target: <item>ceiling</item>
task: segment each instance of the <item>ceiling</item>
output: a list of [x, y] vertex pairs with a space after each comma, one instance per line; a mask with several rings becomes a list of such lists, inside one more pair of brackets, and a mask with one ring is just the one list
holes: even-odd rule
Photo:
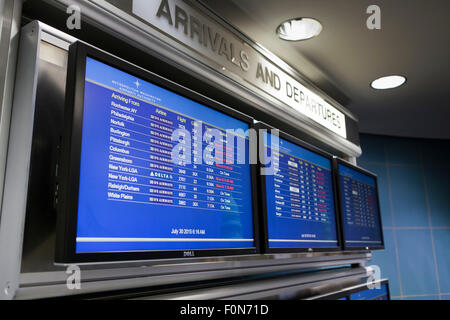
[[[365, 0], [232, 0], [224, 1], [201, 0], [210, 8], [242, 32], [281, 58], [308, 78], [360, 118], [360, 132], [398, 136], [450, 139], [450, 0], [397, 0], [393, 1]], [[279, 39], [274, 31], [281, 22], [294, 17], [314, 17], [322, 23], [324, 31], [317, 37], [308, 41], [290, 42]], [[376, 91], [369, 84], [379, 76], [401, 74], [408, 78], [407, 84], [397, 89]], [[366, 12], [367, 6], [377, 4], [381, 9], [381, 30], [369, 30], [366, 26], [366, 21], [369, 16]]]

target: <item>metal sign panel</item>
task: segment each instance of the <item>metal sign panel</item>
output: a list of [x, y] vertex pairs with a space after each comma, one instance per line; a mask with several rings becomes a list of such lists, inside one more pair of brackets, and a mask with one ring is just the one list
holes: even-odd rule
[[130, 14], [137, 17], [178, 41], [191, 50], [207, 59], [220, 71], [227, 73], [232, 73], [242, 79], [243, 84], [250, 88], [255, 87], [262, 90], [291, 108], [304, 115], [342, 137], [347, 138], [345, 114], [301, 82], [286, 72], [257, 50], [220, 24], [187, 2], [180, 0], [160, 0], [156, 1], [138, 0], [132, 0]]

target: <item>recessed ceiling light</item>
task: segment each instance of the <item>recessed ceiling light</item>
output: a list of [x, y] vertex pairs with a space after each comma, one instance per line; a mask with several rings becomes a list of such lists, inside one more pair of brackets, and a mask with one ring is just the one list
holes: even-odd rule
[[373, 81], [371, 85], [372, 88], [380, 90], [391, 89], [396, 88], [402, 85], [406, 82], [406, 78], [404, 76], [396, 75], [390, 75], [392, 76], [387, 76], [379, 78]]
[[310, 39], [320, 34], [322, 30], [322, 26], [320, 22], [312, 18], [294, 18], [286, 21], [280, 24], [277, 29], [277, 33], [281, 39], [291, 41], [298, 41]]

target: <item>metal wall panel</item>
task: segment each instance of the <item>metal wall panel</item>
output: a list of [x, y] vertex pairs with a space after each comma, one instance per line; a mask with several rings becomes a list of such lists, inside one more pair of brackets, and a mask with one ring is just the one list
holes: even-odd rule
[[11, 116], [12, 102], [17, 56], [21, 16], [22, 0], [0, 0], [0, 7], [1, 10], [0, 15], [0, 224], [1, 222], [1, 209], [3, 197], [4, 178], [6, 163], [6, 158]]
[[24, 29], [21, 39], [21, 46], [35, 49], [27, 51], [21, 50], [19, 58], [20, 62], [17, 71], [17, 76], [14, 88], [14, 104], [12, 110], [11, 125], [7, 155], [7, 161], [4, 188], [4, 200], [1, 207], [2, 213], [0, 227], [0, 298], [13, 298], [19, 284], [19, 271], [21, 263], [21, 255], [23, 236], [23, 227], [25, 219], [27, 192], [28, 194], [28, 173], [30, 165], [30, 155], [33, 131], [35, 91], [36, 61], [38, 52], [37, 48], [39, 44], [37, 40], [39, 30], [34, 24]]

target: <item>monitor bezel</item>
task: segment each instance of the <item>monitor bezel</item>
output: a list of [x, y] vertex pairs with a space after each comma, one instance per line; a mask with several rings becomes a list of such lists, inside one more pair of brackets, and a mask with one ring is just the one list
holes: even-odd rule
[[[64, 126], [61, 149], [58, 182], [57, 227], [57, 234], [55, 256], [55, 263], [93, 263], [119, 261], [129, 261], [163, 259], [185, 259], [220, 256], [249, 255], [260, 253], [258, 215], [256, 164], [250, 164], [253, 218], [253, 227], [254, 247], [249, 248], [165, 250], [157, 251], [140, 251], [76, 253], [76, 235], [78, 215], [78, 202], [80, 163], [81, 159], [81, 144], [83, 120], [86, 58], [89, 57], [165, 89], [248, 124], [250, 130], [253, 126], [253, 118], [200, 94], [122, 59], [81, 42], [77, 41], [69, 47]], [[183, 77], [183, 71], [180, 70], [179, 77]]]
[[[381, 210], [379, 198], [378, 181], [377, 175], [367, 170], [360, 167], [356, 166], [349, 162], [337, 157], [334, 157], [333, 162], [334, 175], [335, 183], [337, 189], [340, 223], [341, 229], [342, 243], [344, 251], [361, 251], [382, 250], [385, 248], [384, 237], [383, 232]], [[339, 178], [339, 164], [346, 166], [356, 171], [369, 176], [375, 179], [376, 191], [376, 199], [378, 207], [379, 226], [381, 238], [381, 245], [361, 246], [347, 246], [345, 236], [345, 225], [343, 209], [343, 204], [341, 198], [341, 194]]]
[[[267, 210], [266, 185], [265, 177], [260, 174], [262, 166], [260, 161], [258, 161], [259, 203], [260, 201], [260, 221], [261, 229], [260, 233], [261, 237], [260, 241], [261, 249], [266, 253], [287, 253], [320, 252], [331, 252], [342, 251], [340, 220], [338, 216], [337, 198], [335, 180], [333, 177], [333, 156], [326, 152], [280, 130], [279, 131], [279, 137], [312, 152], [329, 159], [331, 167], [331, 177], [334, 200], [337, 243], [336, 247], [300, 247], [278, 248], [270, 248], [269, 244]], [[276, 128], [262, 122], [257, 122], [254, 127], [259, 131], [260, 129], [271, 130]], [[260, 141], [261, 136], [258, 132], [258, 151], [262, 144]]]

